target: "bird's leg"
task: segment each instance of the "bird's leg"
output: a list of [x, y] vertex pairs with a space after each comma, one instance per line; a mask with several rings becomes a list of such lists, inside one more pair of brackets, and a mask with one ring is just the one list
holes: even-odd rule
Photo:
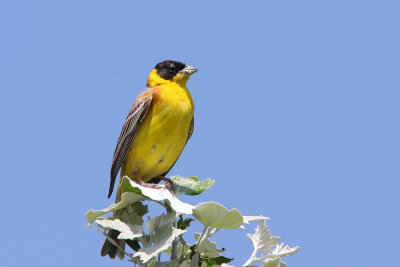
[[157, 178], [162, 180], [169, 184], [170, 184], [171, 189], [170, 191], [173, 196], [174, 194], [174, 188], [175, 190], [173, 182], [171, 181], [172, 180], [168, 178], [163, 176], [158, 176]]
[[137, 180], [141, 186], [149, 188], [153, 188], [154, 189], [159, 187], [156, 184], [152, 185], [154, 184], [149, 184], [145, 183], [141, 176], [139, 175], [138, 171], [134, 171], [133, 174], [136, 176]]

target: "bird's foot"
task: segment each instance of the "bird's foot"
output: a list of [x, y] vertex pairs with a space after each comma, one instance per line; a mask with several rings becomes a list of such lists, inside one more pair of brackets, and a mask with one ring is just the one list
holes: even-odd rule
[[144, 181], [137, 171], [135, 172], [133, 172], [137, 179], [139, 185], [143, 186], [144, 187], [156, 189], [157, 189], [160, 187], [156, 184], [149, 184], [145, 182]]
[[170, 190], [169, 190], [172, 195], [174, 196], [174, 190], [175, 190], [173, 182], [172, 183], [171, 179], [168, 178], [163, 176], [158, 176], [157, 178], [162, 180], [166, 182], [164, 183], [168, 183], [170, 186]]
[[[138, 184], [144, 187], [156, 189], [160, 188], [160, 186], [156, 184], [151, 184], [144, 182], [144, 181], [137, 171], [135, 172], [133, 172], [136, 177]], [[169, 178], [162, 176], [158, 176], [155, 178], [157, 178], [164, 181], [170, 185], [170, 190], [169, 188], [170, 193], [174, 196], [174, 190], [175, 190], [173, 182]]]

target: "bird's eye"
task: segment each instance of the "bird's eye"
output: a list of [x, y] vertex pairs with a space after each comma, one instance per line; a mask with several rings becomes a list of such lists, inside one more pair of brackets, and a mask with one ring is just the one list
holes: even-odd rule
[[175, 70], [176, 66], [175, 68], [175, 65], [171, 64], [169, 67], [170, 70]]

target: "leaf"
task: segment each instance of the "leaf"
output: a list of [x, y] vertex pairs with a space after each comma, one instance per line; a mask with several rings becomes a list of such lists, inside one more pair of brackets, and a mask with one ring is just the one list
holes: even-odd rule
[[255, 230], [255, 234], [247, 234], [254, 247], [254, 250], [252, 254], [248, 260], [244, 265], [244, 266], [249, 265], [255, 260], [257, 251], [258, 252], [271, 252], [270, 248], [278, 243], [280, 239], [279, 237], [271, 237], [270, 233], [266, 225], [266, 224], [265, 220], [259, 219], [258, 224]]
[[262, 215], [258, 216], [243, 216], [243, 223], [249, 224], [251, 222], [249, 221], [258, 220], [266, 220], [271, 218], [267, 217], [266, 217]]
[[120, 233], [118, 237], [118, 239], [132, 239], [140, 237], [143, 235], [143, 230], [141, 225], [134, 225], [127, 223], [124, 222], [118, 219], [113, 219], [99, 218], [95, 220], [95, 221], [98, 225], [105, 229], [111, 229], [118, 230]]
[[121, 201], [115, 204], [110, 205], [109, 207], [101, 210], [90, 210], [85, 214], [89, 224], [93, 223], [97, 218], [107, 213], [122, 209], [123, 208], [132, 203], [142, 200], [152, 200], [158, 202], [162, 201], [166, 201], [171, 207], [171, 208], [177, 212], [185, 214], [192, 214], [193, 206], [187, 203], [184, 203], [174, 196], [171, 193], [164, 185], [159, 185], [159, 188], [152, 188], [144, 187], [132, 181], [126, 176], [123, 176], [120, 187], [121, 185], [122, 192]]
[[166, 214], [164, 213], [154, 218], [149, 218], [147, 222], [146, 223], [146, 227], [150, 235], [157, 232], [159, 228], [164, 228], [162, 227], [171, 226], [172, 228], [172, 225], [176, 217], [176, 214], [174, 213], [168, 213]]
[[162, 213], [162, 214], [154, 218], [149, 218], [147, 222], [146, 221], [146, 226], [149, 232], [153, 232], [157, 233], [160, 229], [161, 228], [168, 226], [172, 226], [177, 216], [176, 217], [176, 213]]
[[[219, 251], [215, 242], [213, 242], [208, 238], [203, 238], [201, 242], [196, 249], [196, 252], [198, 252], [202, 255], [204, 255], [212, 258], [220, 256], [220, 255]], [[195, 233], [195, 238], [197, 242], [200, 236], [202, 236], [198, 233]]]
[[271, 251], [270, 247], [274, 246], [280, 241], [280, 237], [271, 236], [269, 230], [266, 225], [265, 220], [258, 220], [258, 224], [255, 230], [255, 234], [247, 234], [247, 235], [253, 244], [254, 247], [257, 252], [271, 252]]
[[262, 262], [262, 267], [286, 267], [286, 263], [281, 260], [280, 258], [275, 258], [277, 259], [267, 259], [266, 261]]
[[156, 260], [155, 259], [153, 260], [149, 263], [144, 266], [146, 267], [155, 267], [156, 265]]
[[174, 185], [175, 189], [175, 195], [179, 195], [183, 194], [192, 196], [201, 194], [203, 192], [208, 189], [214, 184], [215, 180], [210, 180], [212, 179], [208, 178], [200, 182], [196, 176], [192, 176], [185, 178], [182, 177], [178, 175], [176, 176], [171, 176], [170, 178]]
[[143, 199], [143, 197], [133, 193], [128, 192], [123, 194], [122, 194], [120, 202], [110, 205], [109, 207], [101, 210], [89, 210], [85, 215], [90, 224], [94, 222], [96, 218], [103, 215], [104, 214], [118, 210], [119, 210], [125, 207], [129, 204], [133, 203], [139, 200]]
[[200, 259], [200, 255], [198, 252], [193, 255], [191, 257], [190, 267], [197, 267], [199, 264]]
[[[188, 253], [190, 249], [190, 245], [189, 244], [185, 246], [180, 245], [178, 248], [178, 255], [188, 254], [186, 253]], [[171, 255], [172, 250], [172, 246], [170, 246], [165, 250], [162, 252], [165, 253], [169, 255]]]
[[179, 219], [177, 222], [177, 228], [183, 230], [184, 230], [188, 227], [189, 227], [191, 222], [195, 220], [191, 218], [183, 219], [182, 214], [181, 216], [180, 214]]
[[267, 255], [255, 259], [255, 261], [263, 261], [266, 259], [272, 258], [292, 256], [298, 252], [299, 250], [299, 246], [294, 247], [292, 248], [287, 245], [285, 247], [283, 242], [282, 244], [277, 245], [273, 251]]
[[172, 262], [170, 261], [166, 262], [155, 262], [155, 267], [172, 267], [174, 266]]
[[204, 202], [206, 203], [201, 203], [196, 206], [193, 210], [193, 216], [198, 220], [206, 227], [218, 228], [229, 229], [233, 229], [237, 228], [241, 226], [243, 222], [243, 217], [238, 210], [234, 209], [228, 211], [225, 207], [218, 203], [214, 202]]
[[172, 209], [179, 213], [188, 214], [192, 214], [193, 206], [187, 203], [180, 201], [177, 197], [173, 196], [169, 190], [163, 185], [158, 185], [158, 188], [150, 188], [142, 186], [129, 179], [129, 178], [125, 176], [122, 178], [121, 187], [122, 191], [127, 193], [130, 192], [136, 194], [144, 199], [152, 200], [157, 202], [163, 201], [167, 201], [170, 205]]
[[137, 202], [130, 204], [119, 212], [118, 216], [123, 222], [128, 223], [135, 225], [142, 225], [144, 221], [142, 217], [147, 213], [148, 213], [148, 207], [147, 205], [143, 205], [142, 202], [138, 201]]
[[292, 256], [299, 251], [299, 246], [294, 247], [292, 248], [288, 246], [289, 245], [284, 246], [284, 243], [280, 243], [282, 244], [276, 246], [276, 247], [272, 252], [271, 254], [275, 256], [283, 257]]
[[155, 218], [151, 219], [146, 222], [146, 226], [150, 234], [151, 240], [146, 244], [142, 243], [143, 247], [137, 252], [132, 257], [138, 257], [145, 263], [151, 259], [155, 257], [161, 252], [167, 249], [172, 243], [174, 239], [185, 232], [185, 230], [177, 229], [173, 227], [173, 223], [177, 215], [168, 213], [169, 214], [163, 214]]
[[[266, 217], [262, 215], [258, 216], [243, 216], [243, 224], [249, 224], [251, 221], [256, 220], [262, 219], [264, 220], [271, 219], [268, 217]], [[240, 228], [245, 229], [244, 225], [241, 225]]]
[[[256, 261], [263, 262], [263, 266], [272, 267], [284, 267], [287, 265], [279, 258], [293, 255], [298, 252], [299, 248], [298, 246], [292, 248], [287, 245], [284, 247], [284, 243], [277, 245], [280, 240], [280, 237], [271, 236], [269, 231], [264, 220], [260, 219], [262, 220], [258, 220], [258, 224], [255, 230], [255, 234], [248, 234], [249, 238], [253, 244], [254, 250], [252, 254], [244, 266], [249, 266], [252, 262]], [[266, 252], [269, 254], [261, 257], [256, 257], [257, 252]], [[270, 248], [274, 246], [277, 246], [272, 250]]]
[[205, 256], [201, 256], [200, 261], [203, 262], [204, 262], [208, 265], [206, 266], [211, 266], [220, 265], [224, 263], [228, 263], [232, 261], [234, 259], [232, 258], [227, 258], [223, 256], [219, 256], [219, 257], [212, 258]]
[[153, 246], [149, 246], [143, 247], [137, 252], [132, 256], [134, 257], [140, 257], [140, 258], [144, 263], [151, 259], [151, 258], [155, 257], [161, 252], [169, 247], [172, 243], [174, 239], [185, 232], [185, 230], [176, 229], [177, 228], [172, 228], [165, 229], [163, 234], [162, 237], [158, 238], [157, 242], [155, 242]]

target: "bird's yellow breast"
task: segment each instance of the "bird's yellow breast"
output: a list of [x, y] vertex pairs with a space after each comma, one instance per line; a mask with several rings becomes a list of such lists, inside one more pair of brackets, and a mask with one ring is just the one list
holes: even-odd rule
[[193, 117], [194, 107], [192, 98], [187, 88], [175, 83], [170, 83], [153, 88], [146, 92], [153, 95], [152, 103], [144, 119], [140, 125], [135, 137], [131, 145], [127, 155], [121, 168], [121, 177], [126, 175], [133, 179], [137, 178], [132, 173], [137, 171], [142, 178], [146, 182], [168, 171], [173, 165], [181, 153], [186, 143], [189, 131], [190, 124]]

